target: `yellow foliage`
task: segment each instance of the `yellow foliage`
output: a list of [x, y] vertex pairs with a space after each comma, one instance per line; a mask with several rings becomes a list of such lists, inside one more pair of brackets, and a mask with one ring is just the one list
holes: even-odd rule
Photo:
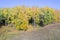
[[[6, 8], [2, 9], [2, 14], [4, 15], [0, 15], [2, 18], [5, 17], [3, 18], [8, 18], [5, 20], [9, 20], [7, 21], [12, 23], [11, 24], [13, 23], [15, 25], [16, 29], [26, 30], [29, 29], [33, 29], [33, 26], [29, 24], [28, 25], [29, 19], [33, 18], [34, 21], [35, 19], [35, 23], [39, 24], [39, 22], [43, 20], [43, 23], [44, 21], [46, 25], [47, 23], [49, 22], [47, 21], [52, 22], [52, 21], [54, 17], [54, 22], [60, 22], [60, 17], [59, 19], [60, 14], [55, 13], [55, 10], [51, 8], [46, 7], [44, 8], [33, 7], [31, 8], [23, 6], [16, 6], [18, 7], [10, 8], [11, 9]], [[0, 10], [0, 12], [1, 12], [1, 11]], [[3, 16], [4, 17], [2, 17], [2, 16]], [[1, 19], [1, 18], [0, 17], [0, 19]]]

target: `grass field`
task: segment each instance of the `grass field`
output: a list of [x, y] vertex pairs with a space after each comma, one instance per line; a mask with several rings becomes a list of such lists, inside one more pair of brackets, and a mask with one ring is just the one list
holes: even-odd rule
[[[60, 23], [56, 23], [58, 24], [50, 24], [40, 29], [35, 29], [31, 31], [13, 31], [7, 32], [9, 31], [4, 31], [4, 33], [2, 34], [0, 34], [0, 40], [60, 40]], [[8, 29], [11, 30], [12, 30], [12, 29]], [[6, 30], [6, 29], [5, 28], [5, 30]], [[14, 30], [15, 29], [13, 29], [13, 30]]]

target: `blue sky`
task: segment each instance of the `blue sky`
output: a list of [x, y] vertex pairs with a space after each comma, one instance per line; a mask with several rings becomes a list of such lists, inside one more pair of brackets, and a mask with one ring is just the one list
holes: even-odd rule
[[60, 11], [60, 0], [0, 0], [0, 8], [10, 7], [21, 6], [23, 5], [31, 7], [34, 6], [43, 7], [47, 6], [52, 8], [59, 9]]

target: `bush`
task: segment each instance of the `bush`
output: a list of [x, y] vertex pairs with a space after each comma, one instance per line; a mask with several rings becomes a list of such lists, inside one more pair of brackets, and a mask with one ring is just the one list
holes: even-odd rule
[[47, 10], [41, 9], [41, 12], [39, 12], [37, 17], [35, 18], [37, 18], [36, 23], [41, 26], [42, 26], [52, 23], [54, 19], [53, 16], [54, 18], [53, 10], [50, 10], [50, 8], [47, 8]]
[[41, 8], [34, 7], [30, 8], [22, 7], [17, 6], [19, 7], [9, 8], [4, 8], [0, 10], [0, 24], [9, 24], [7, 25], [12, 24], [13, 24], [14, 27], [19, 30], [27, 30], [29, 25], [36, 26], [36, 25], [40, 26], [44, 26], [53, 22], [60, 22], [59, 19], [60, 21], [59, 16], [56, 16], [55, 11], [51, 8], [47, 8], [49, 7]]

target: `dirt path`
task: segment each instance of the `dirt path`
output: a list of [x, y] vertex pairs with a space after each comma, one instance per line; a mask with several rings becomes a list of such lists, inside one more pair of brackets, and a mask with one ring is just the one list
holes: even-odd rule
[[15, 35], [8, 35], [7, 39], [5, 40], [60, 40], [60, 23], [56, 23], [58, 24], [50, 24], [41, 29], [37, 29], [35, 30], [25, 32], [21, 32]]

